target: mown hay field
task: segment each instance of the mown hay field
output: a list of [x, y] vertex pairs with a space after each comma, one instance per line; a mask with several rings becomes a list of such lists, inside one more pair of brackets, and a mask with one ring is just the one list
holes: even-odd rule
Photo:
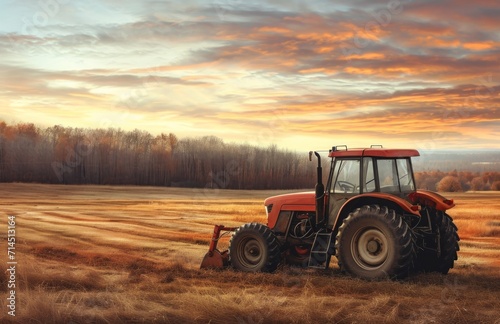
[[[419, 274], [402, 281], [384, 281], [370, 282], [351, 278], [340, 273], [334, 257], [327, 271], [281, 267], [274, 274], [250, 274], [231, 271], [200, 270], [199, 265], [208, 247], [214, 223], [235, 226], [254, 221], [265, 222], [263, 200], [268, 196], [283, 193], [274, 191], [241, 191], [122, 186], [77, 186], [22, 184], [0, 184], [0, 242], [0, 285], [1, 305], [0, 322], [5, 323], [318, 323], [386, 322], [391, 323], [500, 323], [500, 194], [491, 192], [448, 194], [458, 205], [448, 213], [455, 219], [462, 240], [458, 261], [448, 275], [432, 274]], [[15, 216], [16, 317], [8, 315], [9, 277], [7, 258], [8, 216]], [[227, 237], [220, 244], [227, 246]]]

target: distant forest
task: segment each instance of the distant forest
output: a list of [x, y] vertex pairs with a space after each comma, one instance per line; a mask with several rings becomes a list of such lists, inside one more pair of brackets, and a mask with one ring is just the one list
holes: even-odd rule
[[[142, 185], [226, 189], [298, 189], [313, 188], [315, 183], [315, 163], [310, 162], [307, 155], [280, 149], [275, 145], [264, 148], [243, 144], [229, 144], [214, 136], [179, 139], [172, 133], [155, 136], [144, 130], [125, 131], [118, 129], [86, 129], [57, 126], [42, 128], [30, 123], [23, 123], [12, 125], [0, 121], [0, 182], [28, 182], [62, 184]], [[500, 190], [500, 172], [492, 171], [482, 172], [460, 171], [419, 171], [415, 167], [417, 187], [425, 189], [443, 191]]]
[[314, 163], [309, 162], [307, 154], [299, 155], [289, 151], [278, 149], [275, 145], [265, 148], [247, 145], [227, 144], [217, 137], [209, 136], [198, 138], [178, 139], [173, 133], [154, 136], [148, 132], [139, 130], [125, 131], [118, 129], [87, 129], [56, 126], [43, 129], [31, 124], [8, 125], [4, 122], [0, 122], [0, 182], [25, 182], [75, 184], [142, 185], [226, 189], [293, 189], [314, 187]]

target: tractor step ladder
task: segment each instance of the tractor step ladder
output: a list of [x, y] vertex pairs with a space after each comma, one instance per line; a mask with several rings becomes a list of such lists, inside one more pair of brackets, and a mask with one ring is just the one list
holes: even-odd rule
[[315, 239], [311, 249], [308, 266], [309, 268], [327, 269], [329, 265], [331, 257], [332, 232], [327, 233], [321, 231], [316, 233]]

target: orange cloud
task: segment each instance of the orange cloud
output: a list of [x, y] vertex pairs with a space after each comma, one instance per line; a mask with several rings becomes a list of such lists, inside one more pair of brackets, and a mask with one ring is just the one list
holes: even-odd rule
[[299, 73], [306, 74], [323, 73], [329, 74], [334, 72], [325, 68], [311, 68], [309, 69], [303, 69], [298, 71]]
[[488, 41], [484, 42], [472, 42], [464, 43], [462, 46], [465, 48], [469, 50], [478, 51], [489, 50], [495, 48], [500, 47], [499, 44], [492, 41]]
[[346, 61], [347, 60], [382, 60], [386, 58], [386, 57], [384, 53], [370, 52], [366, 52], [368, 53], [356, 54], [345, 56]]
[[264, 32], [279, 33], [284, 34], [289, 33], [292, 31], [287, 28], [281, 27], [275, 27], [265, 26], [258, 28], [259, 33], [260, 32]]

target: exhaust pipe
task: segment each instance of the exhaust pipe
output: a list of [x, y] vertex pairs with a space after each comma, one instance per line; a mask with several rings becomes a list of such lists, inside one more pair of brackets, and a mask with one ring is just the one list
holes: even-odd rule
[[[311, 224], [314, 230], [318, 230], [318, 226], [322, 224], [325, 220], [324, 213], [324, 189], [325, 191], [324, 185], [322, 182], [322, 171], [321, 158], [318, 152], [314, 151], [309, 151], [309, 160], [312, 161], [312, 153], [316, 156], [318, 161], [317, 170], [317, 182], [315, 188], [315, 205], [316, 213], [315, 220], [311, 219]], [[321, 221], [320, 219], [321, 216]]]

